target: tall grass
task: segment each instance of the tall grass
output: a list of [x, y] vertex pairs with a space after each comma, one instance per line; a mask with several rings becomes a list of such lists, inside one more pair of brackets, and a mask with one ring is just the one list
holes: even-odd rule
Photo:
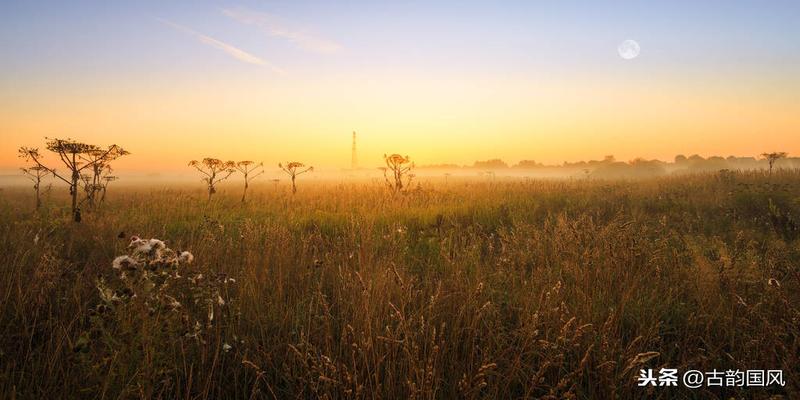
[[[65, 199], [54, 196], [36, 213], [29, 192], [6, 188], [0, 201], [0, 398], [14, 398], [677, 398], [800, 396], [800, 310], [800, 173], [779, 171], [770, 177], [763, 173], [726, 173], [630, 182], [567, 181], [449, 182], [393, 196], [378, 184], [307, 185], [293, 197], [286, 188], [255, 187], [248, 203], [241, 205], [239, 192], [221, 193], [209, 203], [201, 189], [118, 188], [98, 211], [84, 213], [82, 224], [70, 223]], [[182, 329], [194, 322], [170, 312], [126, 305], [103, 311], [97, 279], [112, 280], [111, 260], [124, 252], [131, 234], [166, 240], [171, 248], [191, 250], [196, 259], [192, 273], [236, 281], [223, 286], [225, 305], [215, 305], [216, 317], [196, 331]], [[783, 369], [786, 387], [725, 389], [641, 388], [635, 384], [640, 367], [709, 370]]]

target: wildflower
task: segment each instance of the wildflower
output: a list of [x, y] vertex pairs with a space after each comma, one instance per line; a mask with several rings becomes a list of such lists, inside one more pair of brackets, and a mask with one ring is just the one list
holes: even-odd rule
[[136, 269], [138, 263], [134, 259], [126, 255], [121, 256], [117, 257], [113, 260], [112, 266], [114, 269], [121, 270], [131, 270]]
[[165, 248], [166, 248], [165, 243], [162, 241], [158, 239], [152, 238], [154, 239], [150, 239], [148, 243], [151, 247], [152, 248], [156, 250], [161, 250]]
[[128, 248], [133, 250], [134, 253], [150, 253], [151, 247], [149, 241], [142, 239], [137, 236], [132, 236], [131, 241]]
[[781, 285], [779, 281], [777, 279], [773, 278], [769, 278], [768, 283], [769, 286], [773, 286], [780, 287]]
[[137, 236], [133, 236], [131, 239], [131, 242], [128, 247], [133, 250], [133, 255], [139, 254], [143, 254], [148, 255], [152, 257], [159, 257], [161, 253], [166, 247], [165, 243], [158, 239], [142, 239]]
[[219, 295], [218, 294], [217, 303], [218, 305], [223, 306], [225, 305], [225, 300]]
[[193, 254], [187, 251], [182, 251], [184, 252], [181, 252], [178, 258], [178, 262], [181, 264], [190, 264], [193, 262], [194, 258]]
[[222, 347], [222, 350], [227, 353], [228, 352], [232, 349], [232, 346], [226, 343], [224, 343]]
[[129, 249], [130, 248], [134, 247], [134, 245], [142, 241], [138, 236], [134, 235], [132, 237], [131, 235], [131, 240], [129, 245]]

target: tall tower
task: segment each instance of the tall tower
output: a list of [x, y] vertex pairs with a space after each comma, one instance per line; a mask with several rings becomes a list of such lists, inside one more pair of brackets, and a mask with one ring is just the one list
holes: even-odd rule
[[354, 170], [358, 168], [357, 158], [356, 141], [356, 133], [357, 132], [353, 131], [352, 136], [352, 140], [351, 161], [351, 169]]

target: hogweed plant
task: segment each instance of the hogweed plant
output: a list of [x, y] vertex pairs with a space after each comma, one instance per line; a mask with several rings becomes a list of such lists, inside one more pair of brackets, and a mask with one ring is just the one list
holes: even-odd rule
[[236, 163], [235, 167], [238, 171], [242, 173], [244, 178], [244, 187], [243, 194], [241, 200], [242, 204], [246, 201], [246, 197], [250, 182], [264, 173], [264, 169], [258, 170], [258, 169], [263, 167], [263, 161], [257, 164], [253, 161], [240, 161]]
[[100, 203], [103, 203], [105, 200], [107, 192], [107, 188], [110, 183], [119, 179], [117, 176], [111, 174], [111, 169], [109, 168], [106, 174], [102, 176], [101, 183], [101, 194]]
[[106, 152], [100, 149], [93, 149], [86, 152], [84, 157], [91, 167], [88, 169], [88, 173], [81, 174], [81, 178], [84, 184], [84, 189], [86, 193], [85, 200], [91, 208], [96, 205], [96, 199], [97, 195], [102, 193], [102, 196], [105, 197], [106, 186], [107, 182], [105, 178], [112, 175], [111, 161], [123, 155], [130, 154], [126, 151], [121, 149], [117, 152]]
[[[413, 169], [414, 165], [410, 160], [409, 156], [402, 156], [398, 154], [394, 154], [388, 155], [384, 154], [384, 160], [386, 164], [386, 167], [382, 168], [386, 184], [395, 193], [402, 191], [404, 187], [408, 186], [413, 178], [413, 175], [409, 173]], [[389, 176], [391, 173], [391, 179]]]
[[295, 194], [297, 190], [296, 187], [296, 177], [307, 172], [312, 172], [314, 168], [313, 166], [306, 167], [303, 163], [299, 162], [289, 162], [285, 164], [279, 163], [278, 165], [282, 170], [290, 176], [292, 184], [292, 193]]
[[24, 175], [33, 182], [34, 195], [35, 203], [35, 208], [38, 210], [41, 206], [42, 202], [41, 201], [40, 192], [41, 182], [43, 178], [51, 174], [48, 170], [40, 166], [32, 166], [34, 167], [20, 168]]
[[[95, 174], [81, 174], [81, 178], [86, 197], [78, 204], [81, 205], [85, 201], [90, 207], [94, 207], [104, 202], [107, 194], [107, 188], [110, 182], [120, 179], [117, 176], [113, 175], [113, 171], [110, 165], [107, 165]], [[99, 199], [97, 198], [99, 194]]]
[[769, 170], [769, 174], [771, 177], [774, 164], [779, 160], [788, 156], [788, 153], [784, 152], [773, 152], [769, 153], [762, 153], [761, 156], [768, 162]]
[[232, 161], [224, 161], [214, 158], [205, 158], [201, 161], [193, 160], [189, 162], [189, 166], [194, 168], [205, 176], [200, 180], [207, 184], [208, 198], [210, 201], [214, 193], [216, 193], [216, 185], [220, 182], [228, 178], [234, 173], [236, 172], [236, 164]]
[[94, 172], [96, 167], [102, 168], [114, 160], [130, 153], [115, 144], [104, 148], [94, 145], [78, 142], [70, 138], [64, 139], [54, 138], [46, 141], [46, 148], [57, 155], [67, 169], [67, 174], [58, 173], [55, 168], [44, 165], [43, 155], [39, 152], [38, 148], [22, 147], [19, 150], [20, 157], [28, 161], [32, 161], [39, 167], [49, 172], [55, 177], [68, 184], [71, 198], [71, 210], [74, 222], [80, 222], [80, 211], [78, 205], [78, 188], [82, 181], [81, 175], [86, 171]]

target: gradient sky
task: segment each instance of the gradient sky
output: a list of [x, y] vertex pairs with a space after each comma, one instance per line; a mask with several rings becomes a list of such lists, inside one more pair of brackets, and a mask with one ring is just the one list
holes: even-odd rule
[[[359, 156], [362, 166], [378, 165], [385, 152], [407, 153], [420, 164], [448, 163], [471, 164], [474, 160], [499, 157], [513, 163], [526, 158], [549, 163], [601, 158], [609, 153], [624, 161], [636, 157], [671, 159], [676, 154], [751, 155], [780, 149], [800, 156], [800, 1], [632, 1], [595, 2], [563, 1], [501, 2], [414, 2], [280, 1], [203, 2], [199, 1], [72, 2], [6, 1], [0, 3], [0, 168], [18, 167], [17, 146], [43, 146], [45, 136], [68, 136], [92, 143], [121, 145], [134, 153], [117, 166], [132, 170], [185, 169], [186, 160], [208, 156], [262, 160], [268, 164], [291, 160], [332, 167], [349, 166], [351, 130], [359, 132]], [[617, 54], [617, 44], [631, 38], [641, 44], [641, 56], [625, 61]]]

